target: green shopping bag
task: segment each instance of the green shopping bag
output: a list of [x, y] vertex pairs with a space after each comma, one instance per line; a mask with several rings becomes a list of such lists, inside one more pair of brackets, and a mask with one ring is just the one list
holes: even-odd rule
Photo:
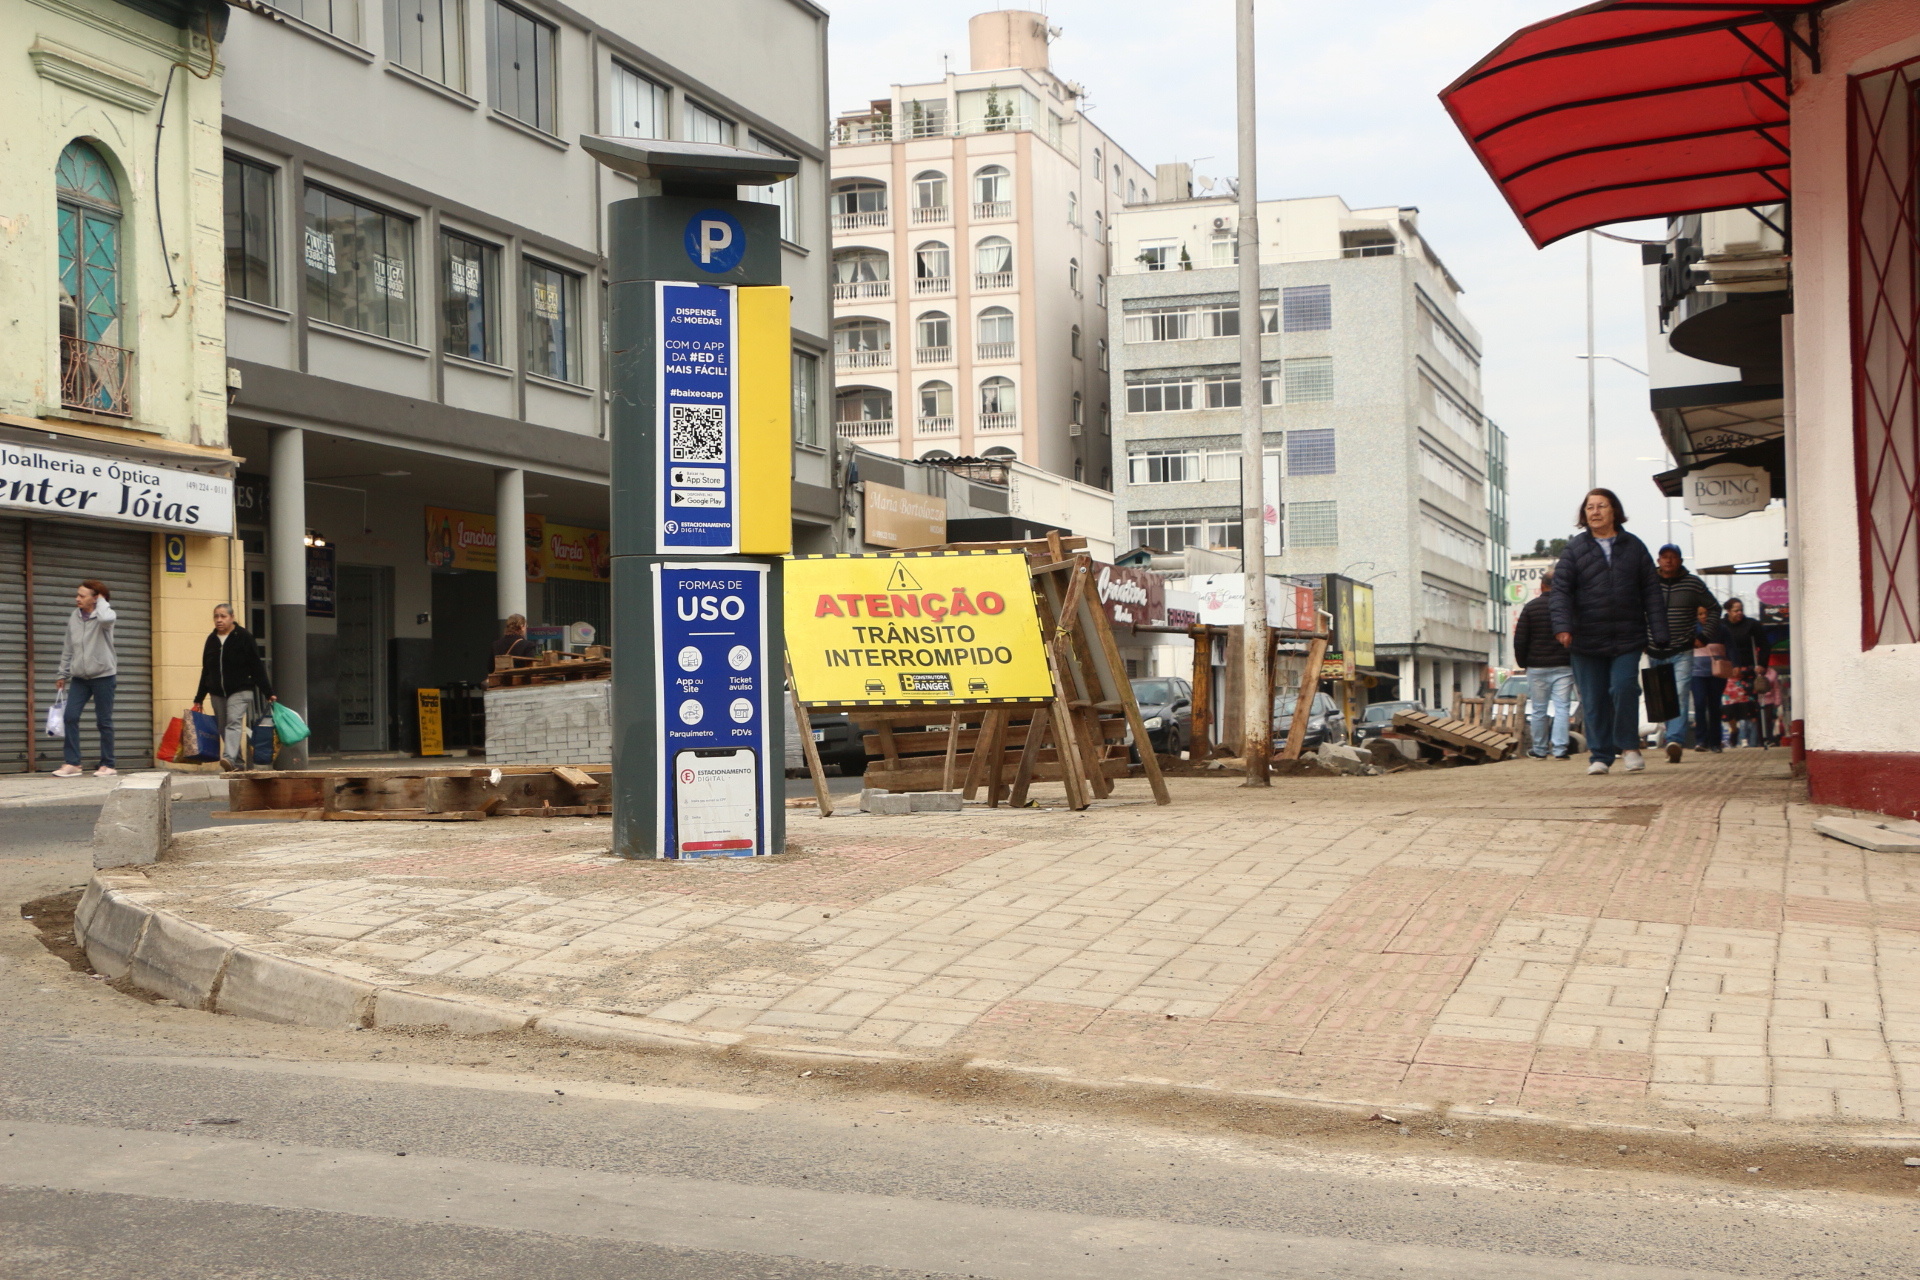
[[272, 702], [270, 706], [274, 728], [282, 744], [291, 745], [305, 740], [310, 734], [310, 729], [296, 711], [280, 702]]

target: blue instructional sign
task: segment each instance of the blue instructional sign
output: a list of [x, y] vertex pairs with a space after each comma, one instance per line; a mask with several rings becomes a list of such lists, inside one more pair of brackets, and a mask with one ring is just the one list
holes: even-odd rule
[[685, 249], [689, 258], [698, 269], [713, 274], [724, 274], [735, 269], [746, 252], [747, 242], [746, 232], [737, 218], [726, 211], [708, 208], [689, 218], [684, 234]]
[[769, 761], [770, 688], [766, 670], [768, 566], [748, 563], [654, 564], [656, 739], [659, 756], [658, 849], [670, 858], [743, 857], [772, 852], [768, 817], [775, 802], [772, 779], [784, 777], [784, 744], [777, 744], [779, 769]]
[[657, 287], [657, 333], [658, 547], [661, 552], [738, 553], [738, 435], [736, 406], [735, 293], [732, 287], [662, 282]]

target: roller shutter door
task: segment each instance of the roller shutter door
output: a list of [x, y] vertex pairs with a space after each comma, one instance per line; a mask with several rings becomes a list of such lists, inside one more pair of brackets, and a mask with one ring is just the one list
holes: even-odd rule
[[[40, 770], [56, 769], [62, 761], [61, 742], [38, 732], [54, 693], [54, 680], [76, 585], [85, 578], [99, 579], [109, 587], [117, 618], [115, 632], [118, 673], [115, 714], [117, 765], [123, 771], [152, 767], [154, 739], [152, 679], [152, 534], [107, 526], [40, 520], [29, 522], [0, 517], [0, 582], [31, 588], [34, 607], [32, 671], [28, 673], [24, 610], [0, 610], [0, 747], [0, 771], [19, 771], [25, 768], [27, 734], [30, 728]], [[83, 717], [81, 744], [84, 767], [92, 768], [99, 750], [91, 706]], [[26, 722], [26, 684], [31, 678], [35, 707], [32, 726]]]

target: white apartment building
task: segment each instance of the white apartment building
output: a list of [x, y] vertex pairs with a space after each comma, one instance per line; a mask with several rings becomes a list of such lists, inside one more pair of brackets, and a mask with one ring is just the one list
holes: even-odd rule
[[[1342, 573], [1374, 585], [1377, 666], [1402, 677], [1374, 694], [1446, 706], [1455, 692], [1477, 693], [1485, 665], [1501, 660], [1505, 613], [1495, 605], [1505, 527], [1504, 441], [1481, 411], [1479, 335], [1457, 306], [1460, 287], [1417, 229], [1417, 209], [1350, 209], [1338, 196], [1260, 202], [1268, 567], [1278, 574]], [[1188, 547], [1237, 548], [1241, 542], [1239, 329], [1236, 201], [1227, 197], [1193, 199], [1186, 166], [1161, 166], [1156, 201], [1123, 210], [1114, 226], [1112, 402], [1115, 408], [1116, 539], [1123, 545], [1177, 554]]]
[[970, 68], [927, 83], [894, 86], [889, 95], [838, 119], [831, 151], [834, 294], [835, 423], [839, 436], [874, 451], [910, 458], [964, 456], [1015, 459], [1088, 483], [1111, 488], [1107, 299], [1114, 221], [1127, 203], [1148, 198], [1149, 174], [1083, 114], [1083, 89], [1049, 69], [1050, 30], [1042, 13], [997, 10], [970, 19]]

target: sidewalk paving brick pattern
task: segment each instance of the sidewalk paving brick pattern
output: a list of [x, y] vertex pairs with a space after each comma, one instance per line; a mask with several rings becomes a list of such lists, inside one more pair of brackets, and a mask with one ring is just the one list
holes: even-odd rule
[[154, 874], [174, 910], [442, 988], [620, 1012], [765, 1040], [953, 1053], [1100, 1078], [1182, 1082], [1359, 1100], [1516, 1105], [1541, 1112], [1617, 1115], [1657, 1106], [1781, 1120], [1920, 1121], [1920, 859], [1861, 850], [1817, 835], [1778, 754], [1747, 751], [1595, 780], [1535, 761], [1378, 779], [1286, 779], [1265, 795], [1211, 779], [1175, 780], [1175, 807], [1122, 804], [1092, 810], [795, 821], [799, 857], [694, 866], [610, 862], [602, 822], [501, 822], [455, 832], [403, 824], [190, 833]]

